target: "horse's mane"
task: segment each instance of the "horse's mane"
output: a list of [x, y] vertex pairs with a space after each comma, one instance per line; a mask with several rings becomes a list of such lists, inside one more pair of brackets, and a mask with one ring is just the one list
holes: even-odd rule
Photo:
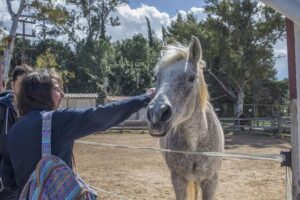
[[[169, 66], [179, 60], [184, 59], [188, 62], [189, 56], [189, 47], [180, 43], [177, 42], [173, 45], [164, 45], [162, 50], [161, 51], [161, 57], [154, 71], [158, 71], [159, 68]], [[199, 76], [199, 90], [200, 98], [199, 98], [201, 109], [204, 113], [205, 110], [207, 101], [209, 100], [209, 96], [208, 92], [207, 85], [204, 78], [203, 69], [205, 67], [205, 63], [201, 58], [199, 62], [197, 64]]]

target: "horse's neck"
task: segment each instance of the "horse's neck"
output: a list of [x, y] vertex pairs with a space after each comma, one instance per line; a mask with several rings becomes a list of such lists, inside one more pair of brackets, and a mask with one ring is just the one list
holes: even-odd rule
[[180, 125], [180, 129], [184, 132], [184, 136], [189, 143], [191, 150], [197, 150], [197, 147], [200, 140], [202, 140], [207, 137], [207, 123], [206, 114], [204, 110], [202, 113], [201, 108], [198, 99], [196, 99], [195, 109], [191, 117]]

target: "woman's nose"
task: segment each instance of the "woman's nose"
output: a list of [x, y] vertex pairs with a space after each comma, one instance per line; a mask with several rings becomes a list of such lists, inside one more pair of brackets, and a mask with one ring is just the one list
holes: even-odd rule
[[61, 89], [60, 91], [60, 96], [62, 99], [65, 95], [63, 91]]

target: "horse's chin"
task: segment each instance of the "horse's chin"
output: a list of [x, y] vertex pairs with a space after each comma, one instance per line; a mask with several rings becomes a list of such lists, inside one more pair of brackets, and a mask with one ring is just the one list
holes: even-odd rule
[[166, 136], [169, 131], [170, 130], [165, 130], [167, 131], [162, 132], [155, 130], [150, 130], [150, 135], [154, 137], [162, 137]]
[[169, 133], [171, 129], [171, 125], [169, 124], [150, 124], [150, 135], [154, 137], [163, 137]]

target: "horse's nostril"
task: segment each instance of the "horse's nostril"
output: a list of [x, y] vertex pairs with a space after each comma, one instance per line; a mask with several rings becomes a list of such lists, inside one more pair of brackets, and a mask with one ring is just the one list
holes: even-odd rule
[[170, 119], [172, 115], [172, 111], [171, 106], [165, 104], [161, 106], [162, 109], [161, 122], [165, 122], [169, 120]]

